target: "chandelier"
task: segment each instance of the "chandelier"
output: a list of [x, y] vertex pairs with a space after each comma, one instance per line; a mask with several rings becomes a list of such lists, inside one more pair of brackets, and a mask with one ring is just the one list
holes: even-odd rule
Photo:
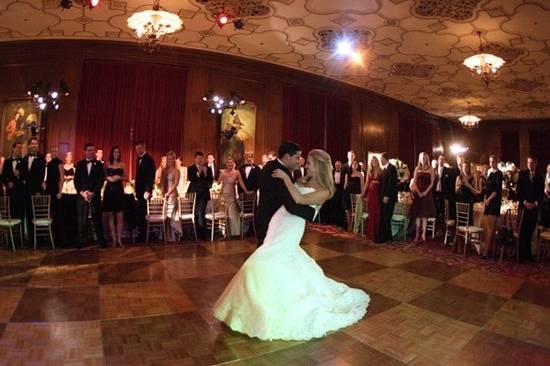
[[474, 129], [478, 127], [481, 120], [480, 118], [476, 116], [471, 113], [471, 106], [469, 101], [468, 103], [468, 115], [463, 116], [459, 118], [459, 120], [464, 128], [468, 130], [470, 130]]
[[153, 52], [158, 49], [160, 40], [164, 35], [174, 33], [182, 28], [182, 21], [178, 15], [166, 11], [160, 10], [159, 0], [155, 0], [153, 7], [153, 10], [147, 10], [135, 13], [127, 19], [127, 23], [128, 27], [136, 32], [137, 37], [143, 40], [146, 51]]
[[467, 67], [472, 71], [472, 73], [478, 76], [482, 79], [487, 87], [491, 78], [497, 75], [499, 70], [503, 65], [506, 62], [501, 58], [492, 54], [484, 53], [484, 50], [481, 37], [481, 32], [479, 31], [477, 32], [479, 39], [480, 45], [479, 49], [479, 53], [470, 57], [466, 58], [463, 63]]

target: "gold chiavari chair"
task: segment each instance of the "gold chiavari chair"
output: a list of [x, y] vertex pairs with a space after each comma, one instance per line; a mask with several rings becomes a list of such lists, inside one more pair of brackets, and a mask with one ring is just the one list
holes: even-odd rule
[[9, 234], [9, 239], [11, 243], [12, 249], [15, 253], [15, 246], [13, 232], [14, 234], [14, 228], [18, 228], [18, 233], [20, 237], [21, 247], [23, 247], [23, 229], [22, 220], [20, 219], [11, 218], [10, 205], [10, 200], [8, 196], [2, 196], [0, 199], [0, 230], [2, 230], [5, 238], [7, 239]]
[[167, 241], [166, 240], [167, 236], [165, 221], [166, 221], [166, 206], [164, 197], [152, 197], [147, 202], [147, 212], [146, 219], [147, 225], [146, 244], [149, 244], [149, 239], [150, 229], [157, 227], [161, 228], [163, 233], [163, 240]]
[[49, 236], [51, 243], [53, 249], [55, 249], [54, 241], [52, 231], [52, 222], [53, 222], [50, 211], [50, 195], [35, 195], [31, 197], [32, 201], [32, 205], [33, 215], [32, 223], [34, 227], [34, 250], [37, 246], [37, 236]]
[[192, 224], [195, 238], [195, 240], [198, 240], [195, 220], [196, 198], [196, 193], [192, 192], [188, 192], [183, 196], [179, 197], [179, 217], [182, 227], [186, 224]]

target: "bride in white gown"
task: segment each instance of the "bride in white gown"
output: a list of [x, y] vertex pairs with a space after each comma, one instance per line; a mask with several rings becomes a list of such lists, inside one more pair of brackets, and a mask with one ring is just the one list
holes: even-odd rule
[[[262, 340], [306, 340], [322, 337], [327, 333], [350, 325], [358, 321], [365, 315], [370, 299], [362, 290], [350, 288], [325, 276], [322, 270], [317, 264], [299, 245], [305, 229], [305, 219], [290, 214], [283, 206], [272, 217], [264, 243], [247, 260], [233, 278], [215, 305], [214, 316], [234, 330]], [[274, 176], [283, 180], [296, 203], [310, 205], [318, 212], [323, 203], [333, 195], [332, 166], [329, 155], [321, 150], [312, 150], [307, 158], [309, 182], [303, 186], [293, 185], [287, 173], [280, 170], [275, 171]]]

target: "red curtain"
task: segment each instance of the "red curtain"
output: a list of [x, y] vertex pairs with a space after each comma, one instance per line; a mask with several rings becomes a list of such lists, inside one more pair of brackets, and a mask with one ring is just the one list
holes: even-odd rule
[[289, 140], [298, 143], [305, 153], [312, 149], [318, 148], [326, 150], [331, 156], [334, 162], [344, 157], [351, 144], [350, 130], [351, 122], [351, 106], [349, 101], [341, 97], [335, 97], [326, 92], [321, 92], [290, 85], [284, 85], [283, 90], [283, 140]]
[[[176, 66], [145, 63], [87, 60], [83, 66], [78, 109], [75, 154], [76, 159], [82, 158], [84, 143], [93, 142], [96, 147], [104, 149], [105, 161], [109, 156], [110, 148], [115, 144], [120, 146], [125, 164], [130, 164], [132, 172], [135, 161], [133, 147], [133, 142], [142, 139], [148, 144], [148, 149], [158, 164], [160, 157], [170, 150], [179, 152], [183, 135], [186, 83], [186, 72], [184, 68]], [[133, 129], [133, 141], [131, 135]]]

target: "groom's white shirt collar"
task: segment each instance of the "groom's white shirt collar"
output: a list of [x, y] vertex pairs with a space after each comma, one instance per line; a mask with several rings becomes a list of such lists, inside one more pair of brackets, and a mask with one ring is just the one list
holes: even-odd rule
[[282, 165], [286, 167], [284, 163], [278, 158], [277, 157], [277, 161]]

